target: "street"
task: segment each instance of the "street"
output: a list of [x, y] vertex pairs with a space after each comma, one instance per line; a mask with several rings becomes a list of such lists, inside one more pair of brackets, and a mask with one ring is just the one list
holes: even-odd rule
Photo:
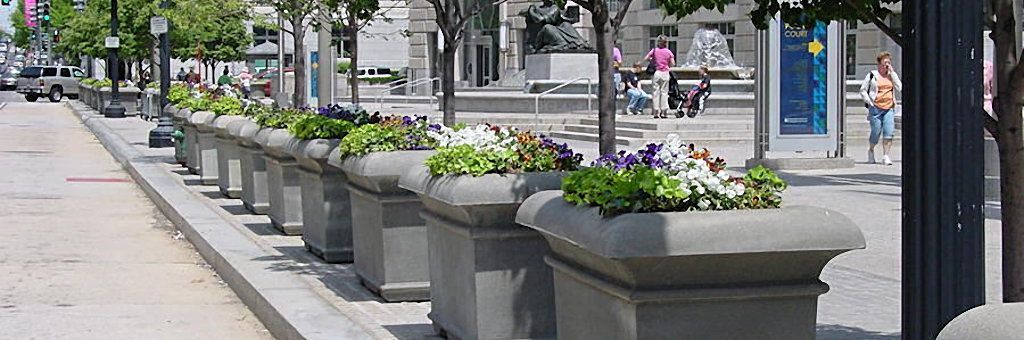
[[0, 165], [4, 170], [0, 194], [0, 305], [0, 338], [13, 339], [270, 339], [269, 335], [262, 325], [159, 212], [123, 170], [63, 103], [28, 103], [12, 92], [0, 92]]

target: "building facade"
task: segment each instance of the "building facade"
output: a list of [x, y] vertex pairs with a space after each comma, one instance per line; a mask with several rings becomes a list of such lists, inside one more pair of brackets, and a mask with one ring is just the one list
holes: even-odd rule
[[[695, 32], [703, 26], [719, 30], [727, 40], [737, 66], [754, 67], [756, 58], [756, 30], [747, 15], [754, 6], [753, 0], [737, 0], [726, 7], [724, 12], [703, 10], [683, 18], [667, 16], [657, 6], [656, 0], [633, 0], [617, 37], [627, 64], [642, 60], [660, 34], [669, 37], [671, 47], [679, 59], [688, 52]], [[469, 24], [456, 64], [456, 79], [459, 86], [473, 87], [500, 85], [507, 81], [513, 82], [524, 66], [524, 56], [522, 44], [525, 21], [518, 13], [537, 1], [511, 0], [485, 10]], [[409, 0], [409, 73], [414, 79], [435, 77], [439, 75], [440, 46], [442, 46], [431, 5], [426, 0]], [[860, 78], [874, 67], [877, 54], [882, 51], [890, 51], [897, 68], [900, 54], [899, 47], [872, 24], [848, 23], [846, 32], [848, 44], [846, 52], [848, 78]], [[576, 26], [583, 36], [593, 38], [590, 14], [582, 10], [581, 20]], [[897, 32], [900, 28], [899, 15], [894, 15], [888, 22]], [[611, 2], [611, 7], [614, 12], [621, 2]], [[900, 9], [895, 6], [894, 11], [898, 14]]]

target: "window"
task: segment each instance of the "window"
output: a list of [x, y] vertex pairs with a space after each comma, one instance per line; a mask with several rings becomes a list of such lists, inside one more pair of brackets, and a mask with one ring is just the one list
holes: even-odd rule
[[278, 32], [275, 30], [258, 27], [253, 26], [253, 33], [254, 45], [259, 45], [266, 42], [271, 42], [276, 44], [278, 39]]
[[735, 45], [736, 27], [734, 22], [724, 22], [720, 23], [709, 24], [709, 28], [718, 30], [722, 34], [726, 41], [731, 55], [735, 55]]
[[63, 77], [71, 77], [71, 73], [70, 69], [66, 68], [61, 68], [60, 71], [60, 76]]
[[45, 77], [49, 77], [56, 76], [57, 74], [57, 68], [53, 67], [47, 67], [43, 69], [42, 76]]
[[669, 41], [668, 47], [673, 53], [677, 53], [678, 49], [678, 42], [679, 36], [678, 27], [674, 25], [668, 25], [664, 26], [649, 26], [649, 46], [651, 50], [656, 46], [658, 37], [660, 35], [665, 35]]
[[85, 76], [84, 72], [82, 70], [78, 69], [74, 69], [72, 70], [74, 78], [84, 78]]

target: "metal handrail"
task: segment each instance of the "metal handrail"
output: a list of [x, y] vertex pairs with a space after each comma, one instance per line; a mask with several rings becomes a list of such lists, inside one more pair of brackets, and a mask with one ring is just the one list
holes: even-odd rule
[[[377, 97], [377, 103], [379, 104], [380, 108], [384, 108], [383, 98], [385, 94], [393, 90], [401, 87], [405, 87], [407, 88], [412, 86], [421, 85], [425, 83], [430, 83], [432, 86], [434, 82], [439, 82], [441, 78], [437, 77], [431, 78], [422, 78], [409, 82], [402, 84], [389, 87], [380, 91], [380, 93]], [[433, 105], [436, 99], [432, 94], [430, 97], [430, 104]], [[407, 90], [406, 101], [408, 104], [408, 92]]]
[[560, 89], [581, 80], [586, 80], [588, 90], [587, 94], [588, 114], [592, 112], [592, 79], [588, 77], [580, 77], [575, 79], [567, 81], [553, 88], [536, 95], [535, 100], [535, 120], [539, 121], [539, 102], [542, 97], [552, 92]]

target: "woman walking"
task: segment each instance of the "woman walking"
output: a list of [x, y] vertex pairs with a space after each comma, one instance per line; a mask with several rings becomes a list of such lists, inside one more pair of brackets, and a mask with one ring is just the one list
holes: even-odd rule
[[654, 89], [653, 94], [653, 111], [654, 118], [668, 118], [667, 113], [669, 108], [668, 101], [669, 76], [670, 68], [675, 65], [674, 53], [668, 49], [668, 40], [666, 36], [660, 35], [657, 40], [657, 47], [651, 50], [647, 55], [645, 59], [655, 66], [655, 70], [652, 79]]
[[881, 138], [883, 145], [883, 157], [882, 162], [886, 165], [892, 165], [890, 155], [895, 129], [895, 124], [896, 92], [902, 91], [902, 84], [899, 77], [892, 66], [890, 52], [881, 52], [877, 58], [878, 68], [867, 75], [860, 88], [860, 94], [865, 105], [869, 109], [868, 118], [870, 128], [868, 162], [874, 165], [875, 161], [874, 149]]

